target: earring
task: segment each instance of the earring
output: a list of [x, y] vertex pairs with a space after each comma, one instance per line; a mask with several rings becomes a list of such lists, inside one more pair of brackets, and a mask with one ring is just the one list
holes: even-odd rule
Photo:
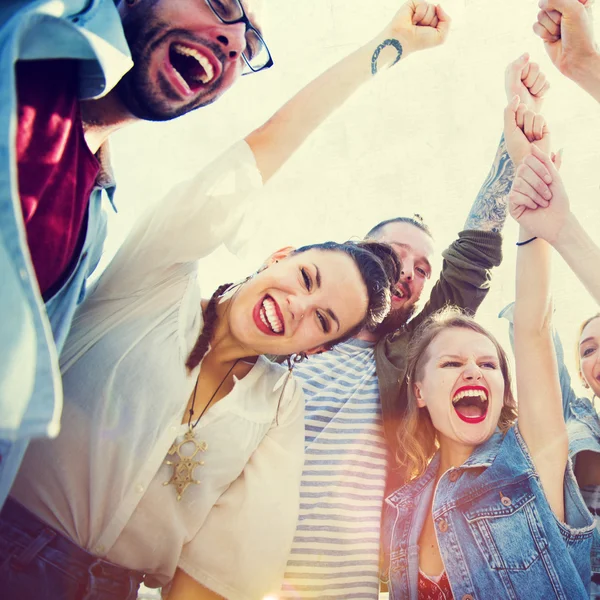
[[289, 355], [286, 360], [288, 367], [288, 372], [279, 397], [278, 402], [276, 416], [276, 425], [278, 425], [278, 415], [281, 401], [286, 387], [295, 366], [305, 360], [308, 359], [308, 355], [304, 352], [300, 352], [300, 353]]

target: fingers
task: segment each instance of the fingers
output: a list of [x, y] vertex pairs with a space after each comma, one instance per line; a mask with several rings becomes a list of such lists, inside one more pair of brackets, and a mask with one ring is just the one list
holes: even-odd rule
[[412, 20], [413, 24], [416, 25], [420, 24], [427, 13], [428, 5], [426, 2], [421, 2], [416, 5]]
[[532, 143], [531, 148], [531, 152], [532, 156], [538, 159], [545, 167], [548, 171], [553, 181], [560, 180], [560, 177], [557, 169], [551, 158], [545, 153], [536, 145]]
[[563, 15], [571, 13], [572, 14], [576, 11], [580, 10], [582, 5], [590, 6], [590, 2], [584, 3], [577, 0], [539, 0], [538, 7], [544, 11], [548, 12], [553, 10], [559, 12]]
[[539, 114], [534, 114], [533, 117], [532, 128], [531, 133], [532, 139], [531, 141], [541, 140], [547, 132], [547, 129], [544, 117]]
[[443, 42], [446, 39], [449, 33], [451, 25], [451, 18], [441, 6], [442, 5], [436, 5], [436, 15], [438, 19], [438, 23], [436, 28]]
[[560, 33], [561, 13], [554, 11], [540, 11], [537, 16], [537, 21], [547, 32], [551, 36], [558, 38], [560, 37]]
[[559, 41], [560, 37], [559, 36], [555, 36], [549, 33], [540, 23], [536, 21], [533, 25], [533, 30], [535, 34], [539, 37], [545, 42], [550, 44]]
[[[548, 185], [544, 180], [544, 176], [539, 176], [538, 171], [543, 172], [547, 174], [545, 167], [540, 161], [529, 154], [517, 169], [513, 187], [517, 191], [525, 196], [537, 206], [543, 207], [547, 207], [552, 197], [551, 191]], [[530, 167], [533, 164], [535, 168]]]
[[525, 157], [522, 164], [524, 164], [536, 173], [537, 175], [545, 184], [550, 185], [552, 182], [552, 178], [548, 170], [544, 164], [538, 159], [534, 156], [530, 154]]
[[528, 140], [528, 141], [533, 142], [535, 139], [533, 130], [535, 115], [532, 111], [526, 110], [523, 114], [523, 124], [522, 128], [524, 133]]
[[[532, 197], [537, 197], [537, 194], [533, 188], [522, 178], [516, 178], [513, 183], [511, 194], [511, 198], [512, 208], [519, 206], [533, 210], [537, 209], [538, 205]], [[540, 197], [541, 202], [546, 200]]]

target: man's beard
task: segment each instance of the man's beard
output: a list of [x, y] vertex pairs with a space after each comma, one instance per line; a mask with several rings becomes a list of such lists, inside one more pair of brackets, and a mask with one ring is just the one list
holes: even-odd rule
[[[172, 90], [170, 84], [159, 76], [155, 85], [150, 81], [148, 74], [154, 51], [167, 34], [178, 34], [184, 39], [190, 35], [184, 30], [171, 30], [166, 23], [158, 20], [146, 6], [146, 10], [130, 13], [123, 22], [124, 33], [133, 59], [134, 65], [117, 84], [115, 90], [121, 101], [132, 115], [139, 119], [151, 121], [164, 121], [171, 120], [198, 108], [210, 104], [216, 100], [220, 94], [212, 94], [215, 88], [209, 85], [205, 94], [196, 95], [188, 104], [181, 104], [181, 97]], [[203, 40], [204, 44], [212, 50], [219, 58], [222, 54], [221, 50], [213, 44]]]
[[417, 308], [415, 304], [406, 306], [391, 310], [387, 317], [376, 328], [374, 332], [378, 337], [382, 337], [388, 334], [396, 332], [404, 326], [414, 314]]

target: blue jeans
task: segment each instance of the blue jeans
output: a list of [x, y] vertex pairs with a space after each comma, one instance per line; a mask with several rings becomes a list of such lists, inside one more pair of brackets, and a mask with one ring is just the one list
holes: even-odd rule
[[13, 500], [8, 499], [0, 515], [0, 596], [5, 600], [135, 600], [143, 575], [108, 562], [92, 555], [48, 526]]

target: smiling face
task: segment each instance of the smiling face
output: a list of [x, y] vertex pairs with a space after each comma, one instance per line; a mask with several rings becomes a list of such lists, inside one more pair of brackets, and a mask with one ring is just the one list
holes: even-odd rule
[[403, 222], [388, 223], [376, 236], [377, 241], [390, 244], [401, 263], [402, 268], [401, 275], [396, 287], [399, 296], [392, 297], [392, 309], [378, 330], [382, 333], [393, 332], [406, 323], [415, 310], [426, 282], [431, 276], [431, 261], [434, 251], [433, 240], [428, 234], [412, 224]]
[[428, 346], [421, 366], [418, 370], [413, 388], [419, 407], [426, 407], [441, 443], [457, 443], [463, 446], [475, 446], [489, 439], [497, 427], [505, 396], [505, 381], [500, 365], [500, 359], [495, 344], [483, 333], [460, 327], [451, 327], [441, 331]]
[[[215, 101], [238, 79], [245, 64], [241, 54], [246, 49], [245, 23], [224, 24], [213, 12], [205, 0], [145, 0], [129, 4], [121, 1], [120, 10], [125, 34], [135, 66], [125, 75], [116, 88], [121, 101], [134, 116], [146, 120], [168, 120]], [[260, 31], [258, 9], [261, 2], [257, 0], [245, 0], [243, 5], [247, 15], [253, 25]]]
[[296, 254], [290, 254], [289, 249], [273, 256], [268, 267], [259, 273], [241, 287], [238, 293], [232, 297], [229, 313], [229, 326], [231, 333], [243, 347], [253, 354], [273, 354], [284, 355], [322, 348], [328, 343], [337, 339], [359, 324], [364, 319], [368, 305], [367, 289], [354, 260], [344, 252], [313, 249]]
[[579, 347], [579, 360], [580, 374], [583, 380], [592, 390], [596, 396], [600, 396], [600, 317], [595, 317], [585, 325], [580, 336]]

